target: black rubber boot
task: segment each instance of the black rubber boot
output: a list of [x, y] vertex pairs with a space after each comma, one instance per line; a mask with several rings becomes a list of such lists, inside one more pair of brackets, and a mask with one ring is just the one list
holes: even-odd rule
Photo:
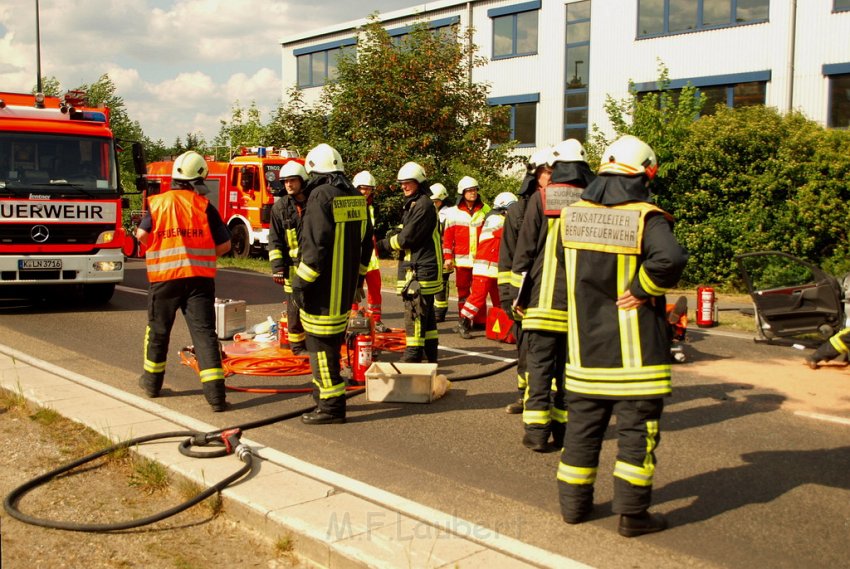
[[290, 348], [294, 356], [295, 355], [308, 355], [305, 342], [301, 341], [302, 342], [292, 342]]
[[439, 310], [435, 310], [435, 320], [438, 324], [439, 323], [445, 322], [447, 313], [447, 309], [437, 309]]
[[149, 398], [155, 398], [159, 396], [164, 380], [164, 372], [154, 373], [145, 371], [138, 377], [138, 384]]
[[473, 322], [467, 318], [461, 317], [458, 324], [456, 330], [462, 339], [472, 339], [471, 331], [473, 326]]
[[819, 363], [825, 361], [829, 361], [839, 356], [841, 354], [834, 347], [830, 341], [826, 341], [818, 347], [814, 353], [808, 356], [806, 356], [805, 361], [811, 369], [817, 369]]
[[221, 412], [227, 409], [225, 386], [225, 383], [223, 379], [202, 382], [203, 393], [207, 402], [208, 402], [214, 412]]
[[421, 363], [423, 359], [423, 353], [424, 351], [422, 347], [405, 347], [404, 353], [402, 357], [399, 361], [403, 363]]
[[621, 515], [619, 521], [618, 532], [621, 536], [629, 538], [662, 531], [667, 528], [667, 523], [665, 518], [660, 514], [652, 514], [645, 511], [640, 514], [634, 515]]
[[523, 398], [519, 397], [517, 400], [509, 404], [505, 408], [505, 412], [508, 414], [521, 414], [524, 409]]
[[313, 412], [302, 415], [301, 419], [303, 424], [310, 425], [337, 424], [342, 424], [346, 422], [345, 416], [337, 416], [324, 411], [315, 410]]

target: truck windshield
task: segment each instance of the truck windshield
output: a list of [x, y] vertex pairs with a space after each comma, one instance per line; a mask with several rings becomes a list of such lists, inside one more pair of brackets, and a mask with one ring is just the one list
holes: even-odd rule
[[20, 193], [24, 191], [35, 190], [41, 193], [66, 193], [77, 190], [88, 195], [115, 194], [118, 190], [117, 171], [112, 139], [67, 135], [11, 132], [0, 132], [0, 193]]

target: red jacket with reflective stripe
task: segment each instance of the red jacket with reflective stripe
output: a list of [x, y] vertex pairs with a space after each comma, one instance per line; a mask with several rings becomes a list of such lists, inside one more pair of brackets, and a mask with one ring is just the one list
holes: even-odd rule
[[459, 204], [448, 209], [446, 213], [446, 219], [443, 236], [443, 256], [445, 260], [453, 260], [455, 265], [459, 267], [472, 267], [477, 249], [478, 240], [486, 214], [490, 211], [490, 207], [484, 204], [480, 200], [476, 201], [472, 208], [468, 208], [465, 201], [461, 200]]
[[214, 278], [216, 273], [216, 258], [215, 245], [206, 214], [206, 210], [209, 203], [207, 199], [190, 190], [173, 189], [161, 194], [150, 197], [148, 201], [152, 220], [151, 241], [146, 253], [146, 264], [149, 281], [153, 283], [176, 279], [192, 277], [205, 277]]

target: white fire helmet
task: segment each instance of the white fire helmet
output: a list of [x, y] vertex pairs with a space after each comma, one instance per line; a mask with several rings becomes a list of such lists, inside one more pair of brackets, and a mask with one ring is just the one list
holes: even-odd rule
[[364, 186], [372, 187], [372, 188], [376, 187], [376, 181], [373, 175], [368, 171], [365, 170], [360, 172], [355, 175], [352, 181], [353, 187], [358, 188]]
[[172, 179], [178, 181], [192, 181], [206, 178], [208, 173], [208, 165], [202, 156], [198, 153], [194, 151], [187, 151], [180, 155], [174, 162], [172, 172]]
[[518, 200], [517, 196], [510, 192], [500, 192], [495, 198], [493, 204], [493, 209], [504, 209], [513, 203], [517, 202]]
[[295, 160], [290, 160], [280, 169], [279, 179], [283, 181], [288, 178], [298, 177], [306, 182], [308, 175], [304, 166]]
[[604, 150], [598, 172], [599, 174], [608, 173], [632, 176], [644, 174], [650, 180], [655, 177], [658, 167], [656, 155], [650, 146], [635, 136], [625, 135], [615, 141]]
[[575, 139], [568, 139], [559, 143], [552, 148], [549, 164], [551, 166], [558, 162], [586, 162], [586, 153], [581, 143]]
[[527, 162], [528, 170], [532, 173], [539, 167], [550, 163], [551, 155], [551, 148], [542, 148], [533, 153]]
[[321, 143], [309, 151], [305, 159], [305, 168], [308, 174], [317, 173], [327, 173], [340, 172], [344, 173], [344, 167], [342, 159], [338, 151], [326, 143]]
[[479, 187], [477, 180], [469, 176], [464, 176], [458, 183], [458, 194], [461, 195], [466, 191], [474, 189], [478, 191]]
[[414, 180], [419, 183], [422, 183], [426, 178], [426, 174], [424, 168], [420, 165], [414, 162], [408, 162], [402, 166], [397, 175], [397, 181], [402, 182], [406, 180]]
[[436, 183], [430, 186], [431, 196], [431, 200], [446, 200], [448, 197], [448, 192], [444, 185], [440, 183]]

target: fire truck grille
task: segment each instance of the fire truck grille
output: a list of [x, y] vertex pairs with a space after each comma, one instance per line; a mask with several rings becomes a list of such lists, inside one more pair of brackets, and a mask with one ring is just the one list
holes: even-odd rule
[[[44, 245], [55, 244], [95, 244], [99, 235], [103, 232], [115, 229], [112, 224], [9, 224], [3, 226], [0, 232], [0, 245], [25, 245], [40, 244]], [[47, 234], [45, 239], [44, 234], [45, 227]]]

